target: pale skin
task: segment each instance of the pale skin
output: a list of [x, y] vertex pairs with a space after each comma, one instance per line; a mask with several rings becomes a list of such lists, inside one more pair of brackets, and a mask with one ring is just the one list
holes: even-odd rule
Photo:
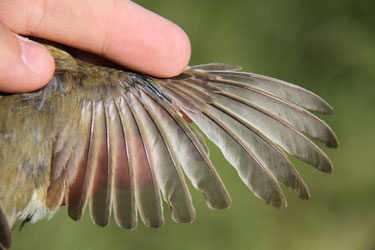
[[189, 63], [191, 50], [189, 39], [183, 30], [175, 24], [152, 12], [128, 0], [5, 0], [0, 2], [0, 68], [0, 92], [18, 93], [37, 90], [47, 84], [54, 74], [54, 60], [46, 48], [36, 42], [28, 41], [17, 35], [38, 37], [57, 42], [104, 57], [130, 69], [158, 77], [172, 77], [181, 73]]

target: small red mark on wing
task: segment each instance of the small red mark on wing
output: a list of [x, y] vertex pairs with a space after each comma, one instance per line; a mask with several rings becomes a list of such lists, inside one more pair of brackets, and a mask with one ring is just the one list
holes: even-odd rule
[[178, 110], [182, 116], [182, 117], [186, 122], [191, 123], [193, 122], [187, 114], [180, 109], [178, 109]]

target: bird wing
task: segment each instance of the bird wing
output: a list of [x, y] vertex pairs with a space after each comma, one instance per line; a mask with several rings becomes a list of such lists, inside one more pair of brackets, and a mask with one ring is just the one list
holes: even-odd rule
[[[194, 187], [202, 192], [210, 208], [219, 209], [229, 207], [231, 199], [209, 158], [209, 151], [199, 132], [188, 123], [189, 118], [220, 148], [226, 158], [236, 169], [241, 179], [257, 197], [276, 207], [286, 206], [286, 200], [279, 183], [296, 191], [301, 198], [308, 199], [309, 190], [286, 154], [290, 154], [324, 172], [331, 172], [332, 164], [326, 155], [310, 138], [323, 142], [329, 147], [338, 147], [337, 138], [327, 124], [307, 110], [330, 114], [333, 109], [322, 99], [313, 93], [295, 85], [268, 77], [238, 71], [240, 67], [224, 64], [207, 64], [190, 67], [179, 76], [167, 79], [159, 79], [127, 71], [111, 70], [105, 74], [98, 71], [98, 66], [89, 66], [75, 59], [76, 66], [65, 65], [56, 58], [56, 72], [54, 78], [44, 90], [37, 104], [43, 105], [45, 99], [53, 92], [54, 102], [65, 108], [64, 117], [57, 117], [59, 112], [50, 112], [51, 119], [62, 125], [53, 142], [51, 161], [51, 176], [47, 194], [46, 205], [52, 211], [65, 202], [70, 217], [76, 220], [80, 219], [87, 203], [93, 222], [101, 226], [107, 226], [112, 210], [119, 227], [134, 228], [137, 224], [138, 213], [146, 226], [159, 227], [164, 223], [162, 199], [171, 207], [173, 219], [178, 222], [189, 222], [195, 219], [195, 212], [184, 175], [190, 180]], [[90, 83], [90, 74], [95, 76], [95, 83]]]

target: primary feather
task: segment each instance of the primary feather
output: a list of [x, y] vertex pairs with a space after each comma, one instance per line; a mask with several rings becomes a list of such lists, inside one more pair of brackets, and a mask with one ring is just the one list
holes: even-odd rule
[[168, 204], [172, 211], [172, 218], [178, 222], [189, 222], [194, 220], [196, 212], [184, 177], [184, 173], [195, 187], [202, 192], [210, 209], [227, 208], [231, 202], [230, 197], [209, 158], [208, 149], [200, 135], [187, 121], [191, 119], [221, 150], [226, 158], [236, 169], [242, 181], [260, 198], [276, 207], [286, 206], [286, 199], [280, 187], [280, 183], [296, 191], [301, 198], [308, 199], [309, 192], [305, 184], [286, 154], [291, 154], [324, 172], [332, 172], [332, 163], [324, 153], [308, 136], [323, 142], [329, 147], [337, 147], [338, 143], [335, 135], [326, 123], [307, 110], [332, 114], [332, 108], [320, 97], [296, 85], [256, 74], [239, 72], [240, 67], [223, 64], [209, 64], [190, 67], [179, 76], [168, 79], [160, 79], [128, 71], [95, 66], [79, 61], [63, 51], [48, 46], [56, 61], [56, 72], [50, 83], [42, 89], [32, 93], [8, 95], [0, 95], [0, 168], [2, 173], [0, 180], [8, 190], [0, 190], [0, 244], [6, 248], [10, 246], [10, 231], [16, 219], [30, 217], [35, 221], [55, 211], [62, 204], [66, 204], [69, 216], [75, 220], [79, 220], [88, 204], [93, 222], [101, 226], [107, 226], [112, 211], [119, 226], [130, 229], [136, 226], [138, 213], [146, 226], [159, 227], [164, 223], [162, 199]]

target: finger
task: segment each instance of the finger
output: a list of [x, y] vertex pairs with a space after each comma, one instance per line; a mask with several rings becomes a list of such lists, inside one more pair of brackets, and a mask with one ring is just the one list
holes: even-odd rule
[[169, 77], [174, 76], [182, 72], [188, 64], [190, 57], [190, 43], [188, 38], [180, 27], [150, 11], [130, 1], [124, 0], [98, 0], [94, 1], [80, 0], [60, 0], [26, 1], [17, 0], [6, 3], [0, 3], [0, 16], [13, 31], [22, 34], [40, 37], [58, 42], [104, 56], [128, 68], [158, 77]]
[[2, 57], [0, 61], [0, 92], [9, 92], [13, 93], [18, 92], [29, 92], [40, 88], [46, 84], [52, 77], [54, 70], [54, 62], [52, 57], [46, 48], [43, 46], [34, 42], [16, 35], [8, 29], [5, 25], [0, 22], [0, 54]]

